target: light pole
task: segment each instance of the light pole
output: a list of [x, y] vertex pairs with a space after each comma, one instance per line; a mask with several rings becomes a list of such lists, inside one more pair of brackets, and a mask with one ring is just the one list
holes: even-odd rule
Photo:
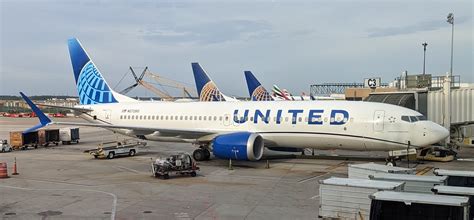
[[426, 56], [426, 48], [428, 44], [425, 42], [423, 43], [422, 44], [423, 48], [424, 46], [424, 52], [423, 67], [423, 75], [425, 75], [425, 62], [426, 58], [425, 60]]
[[450, 77], [452, 77], [453, 71], [453, 48], [454, 32], [454, 15], [453, 13], [449, 13], [447, 17], [447, 22], [451, 24], [452, 25], [452, 29], [451, 44], [451, 55], [450, 72]]
[[[450, 71], [445, 81], [443, 86], [444, 88], [445, 103], [444, 110], [444, 125], [450, 132], [451, 122], [451, 87], [452, 83], [453, 65], [453, 52], [454, 30], [454, 15], [453, 13], [449, 13], [447, 17], [447, 22], [452, 25], [451, 47], [451, 58]], [[451, 143], [450, 137], [449, 135], [446, 140], [446, 144], [449, 148], [450, 141]]]

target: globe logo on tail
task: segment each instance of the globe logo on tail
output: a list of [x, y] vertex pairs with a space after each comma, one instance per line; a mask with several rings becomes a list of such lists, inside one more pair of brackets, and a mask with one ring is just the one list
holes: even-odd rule
[[256, 101], [271, 101], [273, 100], [269, 93], [266, 91], [264, 87], [260, 85], [253, 91], [252, 95], [252, 99]]
[[210, 81], [204, 85], [200, 94], [200, 101], [225, 101], [225, 99], [217, 88], [215, 84], [211, 81]]
[[108, 86], [100, 74], [97, 69], [90, 60], [82, 69], [77, 83], [77, 88], [80, 99], [80, 103], [81, 105], [101, 103], [112, 103], [117, 102], [113, 95]]

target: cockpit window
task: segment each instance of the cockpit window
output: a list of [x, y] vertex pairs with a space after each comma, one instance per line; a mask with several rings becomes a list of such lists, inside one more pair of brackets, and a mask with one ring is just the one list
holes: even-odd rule
[[402, 116], [401, 118], [403, 121], [410, 122], [409, 116]]
[[419, 122], [420, 121], [426, 121], [427, 120], [426, 116], [420, 115], [422, 116], [416, 116]]
[[425, 116], [421, 115], [419, 116], [403, 116], [400, 118], [404, 121], [412, 123], [414, 122], [421, 121], [425, 121], [428, 119]]

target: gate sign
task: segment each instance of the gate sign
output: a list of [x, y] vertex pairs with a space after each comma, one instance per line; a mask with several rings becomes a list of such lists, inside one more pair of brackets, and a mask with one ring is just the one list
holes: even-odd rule
[[368, 78], [364, 79], [364, 87], [368, 87], [374, 89], [377, 87], [380, 87], [381, 79], [380, 77], [376, 77], [372, 78]]

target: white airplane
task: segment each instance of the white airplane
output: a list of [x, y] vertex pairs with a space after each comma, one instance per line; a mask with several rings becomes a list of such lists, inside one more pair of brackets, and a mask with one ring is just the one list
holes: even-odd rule
[[77, 39], [69, 39], [69, 49], [80, 101], [80, 105], [70, 108], [87, 121], [83, 123], [71, 122], [53, 122], [39, 110], [37, 106], [22, 93], [21, 95], [39, 117], [40, 123], [26, 132], [52, 124], [99, 127], [133, 137], [155, 141], [178, 142], [188, 142], [201, 146], [192, 153], [196, 160], [208, 160], [212, 152], [217, 158], [256, 161], [261, 159], [264, 147], [282, 147], [368, 151], [375, 150], [379, 151], [402, 150], [408, 147], [417, 148], [440, 142], [448, 136], [448, 129], [428, 120], [419, 113], [410, 109], [388, 104], [350, 101], [327, 101], [321, 102], [297, 101], [201, 102], [140, 102], [114, 92], [103, 79], [102, 75], [85, 51]]

